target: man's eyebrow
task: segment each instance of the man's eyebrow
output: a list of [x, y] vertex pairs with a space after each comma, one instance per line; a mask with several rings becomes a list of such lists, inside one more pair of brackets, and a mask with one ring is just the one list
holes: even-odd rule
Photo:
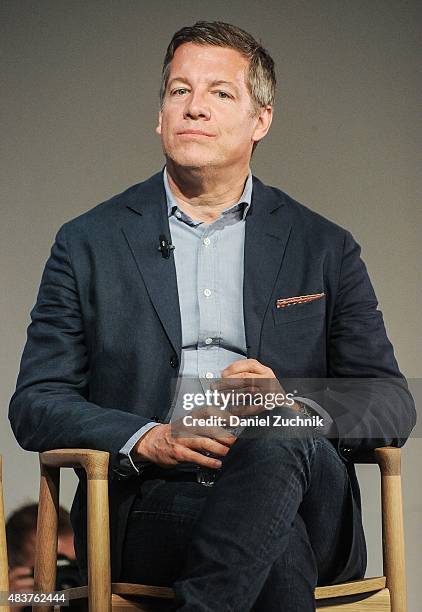
[[[221, 85], [225, 85], [230, 87], [235, 91], [238, 96], [239, 94], [239, 90], [237, 86], [232, 82], [231, 81], [219, 80], [214, 80], [209, 83], [209, 84], [212, 88], [213, 87]], [[175, 82], [181, 82], [186, 84], [190, 84], [188, 80], [182, 77], [174, 77], [169, 81], [168, 86], [169, 87]]]
[[188, 84], [189, 84], [187, 80], [182, 77], [175, 77], [170, 80], [169, 79], [168, 86], [170, 86], [175, 82], [177, 81], [182, 82]]
[[238, 87], [232, 82], [231, 81], [219, 80], [215, 80], [210, 83], [211, 86], [228, 85], [230, 88], [231, 86], [238, 95], [239, 92]]

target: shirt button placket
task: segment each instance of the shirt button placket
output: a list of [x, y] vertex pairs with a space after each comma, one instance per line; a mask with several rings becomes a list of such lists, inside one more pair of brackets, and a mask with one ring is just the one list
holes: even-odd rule
[[215, 357], [210, 349], [212, 348], [213, 340], [212, 336], [214, 332], [215, 322], [219, 317], [216, 311], [217, 305], [215, 301], [215, 289], [214, 284], [215, 278], [215, 267], [216, 263], [214, 259], [216, 256], [214, 240], [208, 236], [209, 228], [207, 228], [202, 235], [200, 249], [198, 255], [198, 283], [201, 288], [199, 293], [200, 319], [200, 327], [202, 339], [202, 349], [198, 353], [198, 376], [209, 380], [215, 378], [214, 367], [214, 363]]

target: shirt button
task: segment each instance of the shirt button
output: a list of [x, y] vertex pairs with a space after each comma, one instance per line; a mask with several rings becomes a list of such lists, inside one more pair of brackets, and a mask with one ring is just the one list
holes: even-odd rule
[[175, 213], [175, 215], [178, 219], [179, 218], [181, 217], [181, 213], [178, 209]]
[[172, 368], [177, 368], [178, 364], [178, 357], [173, 355], [170, 359], [170, 364]]
[[212, 372], [207, 372], [205, 376], [206, 376], [207, 379], [211, 379], [215, 377], [214, 376]]
[[205, 344], [209, 345], [210, 344], [213, 342], [212, 338], [209, 337], [205, 339]]
[[210, 297], [212, 293], [210, 289], [206, 288], [208, 289], [204, 289], [203, 294], [204, 292], [205, 297]]
[[203, 243], [205, 246], [209, 246], [211, 242], [211, 241], [207, 236], [205, 239], [204, 237]]

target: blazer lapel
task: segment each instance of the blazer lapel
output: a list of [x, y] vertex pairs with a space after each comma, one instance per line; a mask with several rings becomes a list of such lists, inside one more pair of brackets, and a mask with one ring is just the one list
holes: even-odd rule
[[166, 197], [163, 182], [162, 171], [141, 184], [138, 189], [131, 197], [127, 204], [128, 212], [128, 218], [122, 229], [124, 235], [145, 285], [153, 306], [180, 361], [182, 337], [180, 311], [175, 264], [173, 255], [168, 259], [163, 258], [158, 249], [159, 245], [159, 235], [163, 234], [170, 239]]
[[[254, 177], [253, 182], [252, 205], [246, 217], [244, 259], [244, 284], [243, 291], [245, 331], [249, 358], [257, 358], [259, 354], [259, 346], [262, 326], [265, 314], [269, 305], [274, 285], [281, 268], [292, 225], [288, 212], [288, 207], [284, 205], [283, 196], [266, 186]], [[278, 220], [283, 215], [283, 222]]]

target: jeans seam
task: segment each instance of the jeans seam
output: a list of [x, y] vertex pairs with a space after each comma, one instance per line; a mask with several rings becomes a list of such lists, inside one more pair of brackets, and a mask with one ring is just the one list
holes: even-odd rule
[[131, 512], [131, 516], [135, 516], [140, 517], [142, 514], [146, 518], [160, 518], [165, 520], [169, 520], [174, 519], [181, 521], [189, 521], [196, 520], [196, 515], [192, 515], [184, 514], [169, 512], [162, 512], [139, 510], [135, 510]]

